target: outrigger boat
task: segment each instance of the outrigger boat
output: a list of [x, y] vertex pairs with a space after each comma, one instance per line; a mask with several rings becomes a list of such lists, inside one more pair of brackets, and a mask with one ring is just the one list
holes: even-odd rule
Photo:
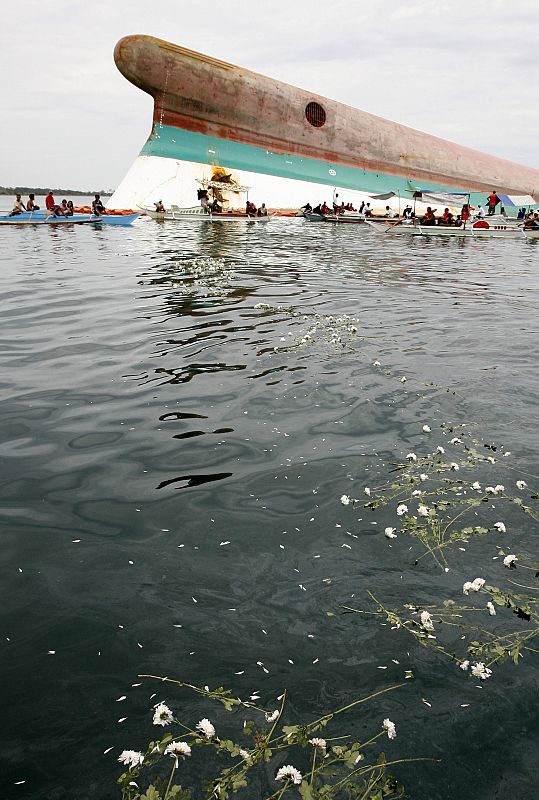
[[[433, 236], [445, 238], [491, 238], [506, 239], [523, 238], [527, 232], [519, 225], [499, 215], [494, 215], [486, 219], [468, 220], [460, 226], [436, 225], [423, 225], [415, 220], [411, 222], [403, 221], [385, 226], [383, 233], [394, 234], [405, 234], [417, 236]], [[379, 225], [373, 225], [376, 229], [380, 231]]]
[[[231, 205], [234, 201], [238, 201], [240, 194], [249, 192], [249, 187], [240, 185], [221, 169], [217, 168], [210, 179], [204, 178], [195, 180], [202, 187], [196, 191], [201, 205], [190, 207], [182, 207], [172, 204], [170, 208], [161, 211], [142, 206], [144, 212], [154, 219], [163, 220], [194, 220], [208, 222], [246, 221], [250, 222], [267, 223], [271, 218], [267, 213], [262, 215], [231, 207], [227, 209], [223, 209], [224, 205]], [[236, 195], [235, 199], [225, 195], [227, 195]]]
[[38, 211], [24, 212], [13, 215], [8, 214], [0, 216], [0, 225], [62, 225], [69, 224], [99, 224], [103, 222], [103, 217], [86, 214], [74, 214], [70, 216], [65, 216], [47, 215], [45, 211], [40, 210]]

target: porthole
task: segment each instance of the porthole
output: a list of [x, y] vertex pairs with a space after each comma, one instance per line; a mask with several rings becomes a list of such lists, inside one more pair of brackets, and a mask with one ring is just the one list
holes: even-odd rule
[[326, 113], [324, 108], [318, 103], [314, 102], [307, 103], [305, 110], [305, 116], [308, 122], [314, 127], [320, 128], [326, 123]]

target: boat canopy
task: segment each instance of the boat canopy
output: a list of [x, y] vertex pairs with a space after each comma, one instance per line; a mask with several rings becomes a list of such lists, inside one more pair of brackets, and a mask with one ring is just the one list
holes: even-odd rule
[[249, 187], [243, 186], [231, 181], [222, 181], [203, 179], [196, 179], [197, 183], [207, 189], [216, 189], [222, 191], [229, 191], [237, 193], [244, 193], [249, 191]]
[[498, 196], [502, 202], [504, 206], [528, 206], [536, 204], [534, 198], [529, 195], [514, 195], [498, 194]]

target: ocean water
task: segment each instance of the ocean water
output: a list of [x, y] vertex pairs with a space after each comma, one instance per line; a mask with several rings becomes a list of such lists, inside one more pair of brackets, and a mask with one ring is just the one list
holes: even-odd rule
[[[394, 770], [415, 800], [530, 798], [537, 796], [538, 656], [528, 652], [519, 665], [503, 664], [482, 684], [450, 662], [368, 615], [342, 614], [343, 604], [370, 609], [369, 591], [390, 604], [462, 599], [462, 583], [480, 575], [494, 582], [506, 579], [492, 535], [448, 555], [449, 573], [437, 568], [406, 533], [389, 542], [382, 530], [399, 522], [392, 509], [376, 512], [340, 504], [343, 493], [362, 498], [364, 487], [382, 484], [407, 452], [425, 453], [448, 439], [444, 424], [466, 424], [477, 439], [511, 452], [480, 479], [510, 485], [520, 476], [537, 489], [539, 246], [537, 241], [442, 241], [385, 236], [359, 226], [343, 228], [277, 219], [266, 225], [140, 222], [129, 228], [27, 228], [0, 230], [0, 285], [1, 601], [0, 609], [2, 741], [0, 760], [0, 798], [98, 800], [116, 797], [120, 750], [143, 748], [152, 735], [152, 705], [162, 699], [192, 723], [212, 712], [184, 691], [136, 677], [145, 673], [231, 689], [244, 698], [257, 691], [265, 708], [273, 708], [284, 687], [291, 697], [286, 720], [303, 721], [402, 680], [406, 669], [415, 674], [403, 687], [348, 714], [341, 733], [367, 736], [389, 715], [397, 727], [397, 739], [383, 745], [388, 758], [431, 756], [438, 761], [401, 765]], [[537, 554], [537, 523], [505, 514], [513, 551]], [[344, 331], [343, 315], [356, 320], [357, 334]]]

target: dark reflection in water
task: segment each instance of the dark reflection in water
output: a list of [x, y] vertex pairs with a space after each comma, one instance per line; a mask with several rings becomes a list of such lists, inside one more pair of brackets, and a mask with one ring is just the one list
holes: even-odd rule
[[[396, 632], [350, 616], [326, 616], [345, 602], [365, 603], [368, 589], [392, 601], [459, 596], [463, 581], [492, 570], [493, 542], [456, 554], [450, 574], [440, 574], [424, 560], [417, 568], [405, 536], [390, 546], [381, 531], [394, 519], [344, 509], [338, 498], [385, 479], [398, 453], [423, 447], [419, 423], [473, 422], [478, 436], [511, 449], [518, 471], [536, 474], [538, 383], [536, 365], [539, 287], [537, 242], [409, 240], [370, 232], [276, 220], [265, 226], [139, 223], [130, 230], [7, 230], [0, 239], [2, 311], [0, 323], [2, 484], [2, 676], [4, 721], [1, 798], [112, 798], [119, 750], [142, 747], [150, 736], [151, 686], [132, 687], [138, 673], [152, 672], [230, 688], [245, 696], [257, 688], [269, 707], [285, 685], [303, 717], [401, 680], [405, 669], [413, 669], [416, 681], [361, 712], [360, 725], [377, 727], [384, 715], [396, 720], [399, 734], [390, 756], [434, 755], [443, 762], [400, 770], [411, 797], [445, 800], [471, 791], [474, 799], [535, 797], [537, 766], [536, 663], [528, 656], [516, 669], [507, 664], [482, 688]], [[359, 333], [337, 345], [317, 334], [303, 342], [316, 314], [354, 317]], [[533, 541], [532, 527], [513, 531], [513, 547]]]

